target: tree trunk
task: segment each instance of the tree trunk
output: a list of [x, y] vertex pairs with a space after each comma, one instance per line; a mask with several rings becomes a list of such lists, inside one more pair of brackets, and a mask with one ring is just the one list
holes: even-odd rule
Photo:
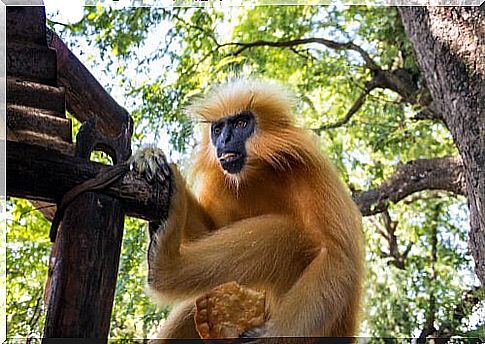
[[444, 122], [450, 131], [463, 161], [470, 214], [470, 222], [469, 249], [475, 260], [477, 276], [485, 286], [485, 114], [483, 110], [485, 66], [485, 16], [483, 9], [475, 7], [400, 7], [399, 11], [407, 34], [413, 45], [417, 60], [424, 75], [434, 101], [437, 105]]

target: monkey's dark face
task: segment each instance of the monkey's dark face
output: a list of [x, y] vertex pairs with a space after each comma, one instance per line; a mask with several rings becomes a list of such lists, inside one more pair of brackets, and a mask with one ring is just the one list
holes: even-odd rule
[[211, 130], [211, 140], [216, 150], [217, 157], [223, 169], [227, 172], [233, 174], [240, 173], [245, 164], [247, 156], [245, 141], [253, 134], [255, 127], [255, 119], [253, 114], [249, 111], [245, 111], [235, 115], [224, 117], [217, 121], [212, 123]]

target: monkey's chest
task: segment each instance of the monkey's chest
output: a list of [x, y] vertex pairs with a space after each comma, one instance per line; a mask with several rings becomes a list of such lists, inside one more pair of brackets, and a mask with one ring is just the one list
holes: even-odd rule
[[269, 214], [288, 214], [288, 210], [283, 203], [273, 200], [255, 200], [257, 199], [246, 202], [228, 202], [224, 204], [219, 204], [210, 211], [217, 228], [225, 227], [238, 221]]
[[238, 221], [259, 216], [271, 214], [287, 214], [292, 213], [294, 207], [291, 207], [291, 203], [286, 194], [282, 192], [282, 188], [276, 188], [265, 185], [258, 185], [258, 187], [254, 187], [241, 190], [238, 192], [229, 192], [221, 194], [217, 197], [203, 197], [208, 202], [204, 202], [206, 208], [214, 221], [216, 228], [224, 227]]

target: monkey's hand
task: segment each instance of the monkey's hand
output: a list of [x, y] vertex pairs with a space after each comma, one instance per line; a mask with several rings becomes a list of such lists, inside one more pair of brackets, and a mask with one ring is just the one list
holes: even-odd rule
[[[146, 179], [148, 183], [153, 184], [171, 183], [173, 172], [169, 166], [162, 150], [154, 146], [149, 146], [139, 150], [131, 157], [129, 161], [132, 171]], [[150, 223], [149, 227], [150, 243], [159, 234], [164, 232], [167, 222], [162, 219], [162, 221]], [[150, 250], [154, 249], [154, 245], [150, 244]]]
[[137, 151], [129, 160], [132, 169], [143, 176], [150, 183], [164, 183], [170, 180], [172, 174], [168, 163], [162, 150], [153, 146], [149, 146]]
[[158, 276], [164, 276], [166, 273], [161, 273], [157, 267], [160, 261], [171, 262], [174, 257], [178, 256], [187, 217], [187, 205], [185, 184], [183, 178], [175, 165], [169, 165], [163, 152], [158, 148], [151, 146], [142, 149], [136, 152], [130, 159], [130, 164], [133, 171], [146, 179], [150, 183], [154, 185], [161, 184], [169, 185], [169, 203], [166, 216], [161, 216], [160, 220], [150, 222], [148, 231], [150, 238], [150, 242], [148, 251], [149, 279], [149, 284]]
[[242, 338], [260, 338], [265, 337], [267, 331], [267, 327], [266, 323], [256, 327], [251, 328], [243, 332], [239, 337]]

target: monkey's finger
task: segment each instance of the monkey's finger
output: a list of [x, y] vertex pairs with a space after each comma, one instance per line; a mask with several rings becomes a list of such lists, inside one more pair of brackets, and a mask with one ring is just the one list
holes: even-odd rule
[[163, 158], [163, 153], [160, 152], [162, 151], [156, 151], [153, 155], [149, 157], [148, 162], [148, 168], [149, 172], [150, 182], [157, 182], [162, 183], [166, 180], [165, 179], [164, 175], [162, 174]]
[[242, 338], [259, 338], [263, 336], [265, 334], [266, 330], [266, 326], [264, 324], [261, 326], [259, 326], [248, 329], [243, 332], [239, 337]]
[[163, 173], [165, 176], [165, 177], [169, 178], [171, 175], [171, 171], [168, 163], [167, 162], [166, 160], [163, 165], [162, 163], [162, 169]]
[[154, 157], [150, 168], [150, 172], [151, 182], [164, 183], [166, 180], [166, 178], [162, 171], [162, 166], [159, 161], [160, 160], [155, 157]]
[[129, 161], [131, 170], [135, 171], [135, 172], [140, 174], [144, 174], [146, 167], [145, 159], [144, 158], [141, 154], [137, 152], [134, 156], [131, 157]]
[[164, 155], [159, 155], [155, 157], [155, 158], [157, 169], [157, 178], [159, 182], [163, 182], [167, 180], [170, 176], [171, 172], [165, 157]]
[[144, 170], [144, 176], [148, 183], [153, 184], [153, 182], [155, 178], [156, 173], [150, 166]]
[[165, 183], [167, 181], [167, 177], [161, 172], [162, 170], [163, 169], [158, 169], [155, 175], [155, 179], [157, 183]]

